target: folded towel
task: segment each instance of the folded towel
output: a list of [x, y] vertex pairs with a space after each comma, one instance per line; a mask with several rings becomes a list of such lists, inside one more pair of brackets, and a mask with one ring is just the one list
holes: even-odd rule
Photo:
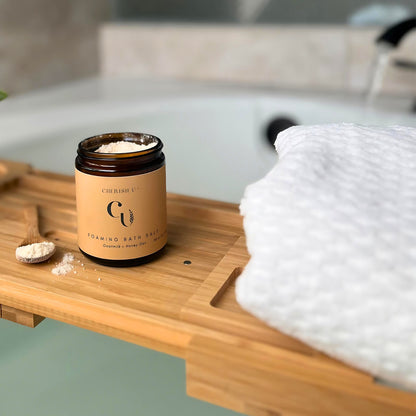
[[262, 180], [247, 187], [240, 209], [243, 216], [250, 261], [237, 281], [236, 293], [238, 302], [247, 310], [270, 325], [334, 357], [386, 380], [416, 390], [416, 129], [401, 127], [382, 128], [343, 124], [294, 127], [279, 134], [276, 143], [278, 163]]

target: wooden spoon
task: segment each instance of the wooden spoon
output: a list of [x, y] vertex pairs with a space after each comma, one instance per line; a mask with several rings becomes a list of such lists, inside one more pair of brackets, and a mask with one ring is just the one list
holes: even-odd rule
[[[56, 248], [53, 242], [49, 241], [44, 237], [40, 235], [38, 227], [38, 211], [36, 205], [29, 205], [23, 209], [26, 222], [26, 238], [21, 242], [16, 250], [16, 260], [26, 263], [39, 263], [48, 260], [54, 253]], [[30, 245], [36, 245], [29, 248], [27, 250], [22, 250], [19, 248]]]

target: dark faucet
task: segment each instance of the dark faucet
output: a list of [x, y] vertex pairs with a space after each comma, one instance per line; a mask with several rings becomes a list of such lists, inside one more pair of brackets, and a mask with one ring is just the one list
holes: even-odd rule
[[[377, 52], [371, 72], [367, 94], [367, 103], [371, 104], [380, 90], [382, 85], [385, 69], [388, 64], [391, 50], [397, 47], [405, 35], [412, 30], [416, 28], [416, 16], [415, 16], [388, 27], [388, 28], [383, 31], [376, 40], [377, 48]], [[406, 69], [416, 69], [416, 62], [405, 59], [397, 59], [392, 63], [396, 66]]]
[[[386, 29], [376, 40], [377, 44], [386, 47], [390, 49], [396, 48], [407, 33], [416, 28], [416, 17], [413, 17], [393, 25]], [[416, 61], [412, 60], [402, 59], [395, 59], [393, 63], [396, 67], [407, 69], [416, 70]]]
[[376, 40], [377, 43], [384, 43], [389, 45], [392, 47], [397, 47], [401, 40], [407, 33], [413, 29], [416, 29], [416, 17], [413, 17], [393, 25], [386, 29]]
[[[416, 17], [412, 17], [391, 26], [386, 29], [376, 40], [377, 45], [379, 45], [380, 50], [386, 50], [396, 48], [406, 34], [416, 28]], [[410, 70], [416, 70], [416, 61], [404, 59], [395, 59], [394, 64], [397, 67]], [[370, 91], [367, 97], [368, 102], [371, 102], [376, 92], [374, 85], [375, 80], [373, 78], [373, 84], [370, 88]], [[414, 99], [411, 108], [412, 112], [416, 113], [416, 99]], [[381, 85], [381, 82], [382, 73], [379, 80]]]

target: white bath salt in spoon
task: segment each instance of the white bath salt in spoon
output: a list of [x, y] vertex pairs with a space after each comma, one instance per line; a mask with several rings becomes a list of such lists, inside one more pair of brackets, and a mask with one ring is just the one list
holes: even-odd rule
[[53, 242], [42, 241], [44, 242], [30, 244], [22, 246], [19, 246], [16, 250], [16, 259], [22, 262], [29, 263], [37, 263], [45, 261], [53, 255], [55, 251], [55, 246]]
[[110, 142], [111, 143], [101, 145], [98, 149], [95, 150], [96, 153], [123, 153], [138, 152], [149, 149], [157, 145], [157, 143], [155, 142], [147, 144], [141, 144], [133, 142], [120, 140], [122, 141]]
[[56, 248], [54, 243], [46, 240], [45, 238], [40, 235], [38, 228], [38, 219], [37, 206], [31, 205], [24, 208], [24, 213], [26, 221], [26, 237], [16, 249], [15, 255], [18, 261], [26, 263], [39, 263], [48, 260], [54, 253]]

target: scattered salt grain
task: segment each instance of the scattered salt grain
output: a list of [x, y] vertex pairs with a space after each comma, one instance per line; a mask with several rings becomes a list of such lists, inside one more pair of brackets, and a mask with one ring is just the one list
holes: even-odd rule
[[126, 141], [119, 141], [115, 142], [112, 142], [101, 146], [94, 152], [99, 153], [126, 153], [143, 151], [153, 147], [156, 145], [156, 142], [148, 144], [140, 144], [132, 142]]
[[65, 253], [61, 262], [57, 264], [56, 265], [52, 270], [52, 273], [56, 275], [65, 275], [71, 271], [72, 271], [74, 266], [72, 264], [73, 260], [74, 262], [74, 257], [72, 253]]

